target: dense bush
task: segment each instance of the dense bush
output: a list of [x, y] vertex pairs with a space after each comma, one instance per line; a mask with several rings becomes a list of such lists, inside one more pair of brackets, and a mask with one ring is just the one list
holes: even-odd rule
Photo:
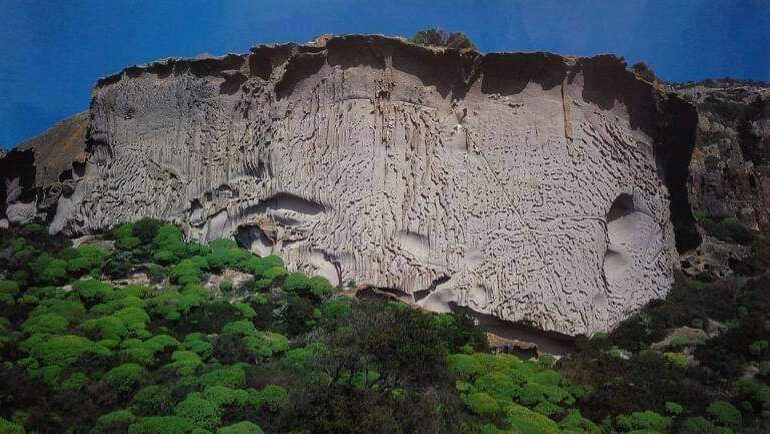
[[410, 40], [415, 43], [421, 45], [445, 47], [459, 49], [475, 49], [475, 45], [470, 40], [467, 35], [461, 32], [453, 32], [449, 33], [442, 29], [438, 28], [431, 28], [421, 30], [415, 33]]
[[[527, 433], [562, 433], [655, 432], [696, 433], [764, 432], [770, 413], [770, 344], [770, 281], [763, 274], [746, 280], [705, 282], [680, 278], [667, 300], [654, 302], [609, 334], [576, 342], [576, 352], [558, 361], [546, 355], [528, 360], [510, 355], [488, 353], [484, 333], [464, 314], [428, 314], [399, 303], [343, 297], [325, 278], [288, 270], [278, 256], [257, 257], [229, 240], [217, 240], [207, 245], [185, 242], [178, 227], [147, 219], [114, 227], [106, 236], [115, 240], [114, 247], [99, 238], [76, 248], [33, 225], [0, 233], [0, 264], [3, 268], [0, 291], [0, 432], [183, 433]], [[725, 324], [721, 334], [693, 344], [659, 352], [649, 350], [649, 345], [665, 338], [671, 329], [683, 325], [705, 328], [711, 319]], [[225, 283], [213, 288], [225, 268], [251, 274], [254, 280], [236, 289]], [[112, 280], [145, 271], [152, 283], [124, 285]], [[757, 366], [756, 378], [740, 380], [747, 366]], [[682, 363], [685, 354], [695, 358], [699, 364]]]

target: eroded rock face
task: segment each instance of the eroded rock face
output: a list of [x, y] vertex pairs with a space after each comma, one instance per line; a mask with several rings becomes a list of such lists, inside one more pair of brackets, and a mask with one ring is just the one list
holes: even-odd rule
[[207, 240], [231, 235], [261, 254], [273, 251], [285, 258], [289, 266], [324, 275], [334, 283], [354, 279], [359, 284], [408, 292], [425, 307], [442, 311], [453, 303], [505, 319], [571, 335], [606, 330], [651, 299], [664, 296], [670, 286], [677, 250], [696, 243], [685, 185], [696, 120], [695, 110], [676, 97], [659, 91], [627, 72], [622, 61], [611, 56], [568, 58], [545, 53], [487, 54], [432, 50], [381, 36], [334, 37], [309, 45], [258, 46], [247, 55], [163, 61], [129, 69], [100, 81], [93, 91], [88, 165], [73, 194], [60, 200], [52, 229], [77, 234], [107, 228], [118, 222], [147, 216], [177, 221], [193, 239]]
[[686, 99], [696, 105], [699, 117], [696, 144], [690, 169], [691, 176], [690, 193], [693, 206], [715, 222], [727, 217], [735, 217], [748, 227], [770, 234], [770, 88], [767, 84], [726, 79], [719, 79], [693, 83], [679, 84], [671, 86]]
[[74, 188], [74, 184], [81, 175], [85, 167], [85, 139], [89, 118], [88, 112], [82, 112], [64, 119], [44, 132], [20, 143], [5, 155], [0, 153], [0, 220], [13, 223], [24, 223], [33, 219], [47, 221], [52, 218], [61, 194], [70, 195]]

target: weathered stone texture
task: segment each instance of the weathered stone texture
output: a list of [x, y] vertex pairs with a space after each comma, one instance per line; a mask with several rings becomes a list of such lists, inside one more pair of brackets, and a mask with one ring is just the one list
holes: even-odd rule
[[323, 274], [334, 283], [354, 278], [357, 284], [405, 291], [427, 308], [442, 310], [454, 303], [507, 320], [527, 322], [546, 330], [575, 334], [606, 330], [651, 299], [666, 295], [677, 256], [675, 241], [693, 235], [685, 183], [696, 113], [679, 99], [636, 79], [619, 59], [609, 56], [569, 58], [544, 53], [502, 54], [432, 50], [380, 36], [346, 36], [311, 45], [259, 46], [248, 55], [163, 61], [127, 70], [99, 81], [93, 92], [88, 165], [73, 194], [61, 200], [51, 229], [82, 234], [145, 216], [177, 221], [194, 239], [205, 240], [232, 235], [259, 253], [274, 251], [286, 259], [289, 266]]
[[680, 84], [671, 86], [686, 99], [696, 105], [699, 117], [696, 144], [690, 169], [691, 179], [689, 187], [693, 207], [715, 221], [728, 217], [736, 217], [748, 227], [770, 233], [770, 86], [763, 83], [721, 79], [694, 83]]

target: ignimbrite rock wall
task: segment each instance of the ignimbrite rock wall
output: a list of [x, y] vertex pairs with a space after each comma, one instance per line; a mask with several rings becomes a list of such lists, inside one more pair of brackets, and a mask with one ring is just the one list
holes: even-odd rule
[[615, 57], [571, 58], [545, 53], [476, 53], [422, 48], [394, 38], [353, 35], [305, 45], [258, 46], [248, 55], [170, 60], [129, 68], [96, 84], [92, 96], [88, 167], [72, 196], [62, 199], [51, 229], [81, 234], [147, 216], [176, 221], [196, 240], [233, 236], [259, 253], [277, 252], [291, 267], [324, 275], [335, 283], [354, 279], [357, 284], [403, 291], [428, 309], [445, 310], [453, 303], [501, 318], [571, 335], [606, 330], [651, 299], [664, 296], [670, 287], [677, 242], [692, 236], [692, 221], [684, 185], [695, 123], [695, 111], [675, 97], [659, 91], [626, 71], [624, 63]]

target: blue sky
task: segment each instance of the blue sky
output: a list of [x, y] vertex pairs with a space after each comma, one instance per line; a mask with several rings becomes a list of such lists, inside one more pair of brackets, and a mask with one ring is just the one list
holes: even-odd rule
[[319, 1], [303, 0], [178, 0], [0, 0], [0, 147], [11, 147], [22, 139], [40, 132], [58, 120], [88, 107], [91, 86], [98, 77], [115, 72], [128, 65], [171, 56], [189, 56], [204, 53], [247, 52], [250, 46], [260, 43], [308, 40], [320, 33], [378, 33], [410, 35], [420, 28], [437, 26], [466, 32], [482, 51], [552, 51], [564, 54], [587, 55], [610, 52], [625, 56], [629, 64], [644, 59], [663, 79], [680, 81], [725, 75], [770, 81], [770, 0], [447, 0], [386, 0], [372, 1], [338, 0]]

